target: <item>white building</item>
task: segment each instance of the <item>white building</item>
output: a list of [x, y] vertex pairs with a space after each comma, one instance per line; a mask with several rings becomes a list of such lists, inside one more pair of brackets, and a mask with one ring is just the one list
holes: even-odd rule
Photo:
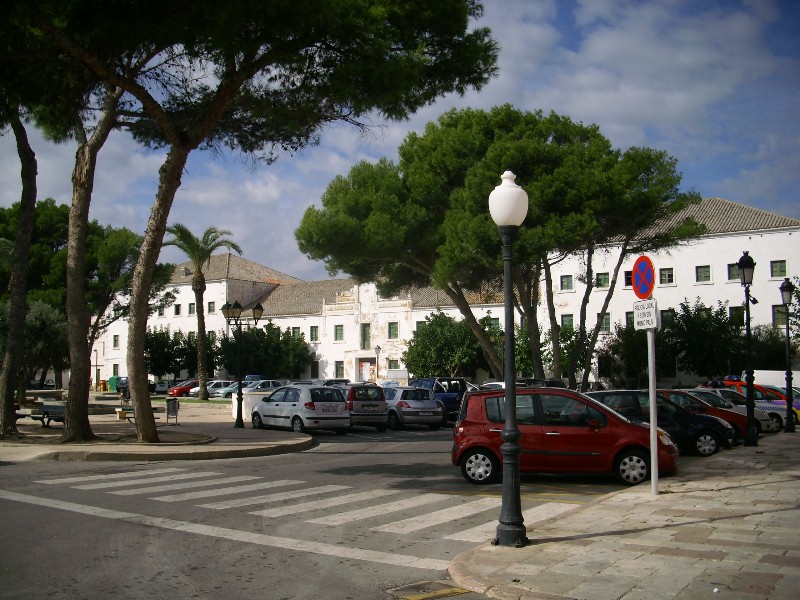
[[[304, 334], [317, 358], [307, 374], [309, 378], [345, 377], [354, 380], [365, 380], [377, 378], [403, 373], [402, 354], [418, 323], [438, 309], [457, 318], [461, 316], [444, 293], [432, 288], [417, 289], [391, 298], [379, 298], [374, 284], [357, 284], [350, 278], [305, 282], [234, 255], [215, 255], [205, 273], [207, 284], [205, 295], [207, 330], [227, 331], [227, 325], [220, 309], [225, 302], [240, 301], [246, 318], [257, 301], [264, 307], [263, 321], [268, 319], [282, 329]], [[683, 216], [690, 216], [708, 228], [706, 234], [688, 244], [649, 255], [656, 271], [656, 282], [652, 296], [662, 312], [698, 298], [706, 306], [716, 306], [718, 301], [728, 304], [730, 310], [742, 310], [744, 297], [736, 265], [744, 250], [757, 262], [750, 294], [759, 301], [751, 306], [752, 325], [782, 323], [780, 285], [784, 278], [800, 275], [800, 221], [713, 197], [687, 209]], [[585, 270], [581, 256], [573, 256], [553, 268], [556, 313], [562, 325], [577, 324], [584, 289]], [[191, 287], [191, 264], [179, 264], [172, 282], [178, 292], [175, 306], [150, 317], [149, 326], [196, 332], [195, 300]], [[93, 356], [97, 381], [113, 375], [126, 375], [127, 322], [117, 322], [97, 342]], [[613, 331], [615, 323], [623, 323], [632, 318], [633, 302], [638, 300], [631, 285], [631, 273], [637, 254], [627, 257], [621, 266], [618, 284], [604, 319], [604, 330]], [[590, 293], [587, 327], [600, 312], [620, 250], [608, 247], [594, 255], [595, 290]], [[504, 327], [502, 296], [483, 300], [475, 295], [470, 302], [478, 320], [489, 313]], [[546, 306], [540, 307], [539, 322], [547, 326]], [[275, 377], [265, 369], [266, 377]]]

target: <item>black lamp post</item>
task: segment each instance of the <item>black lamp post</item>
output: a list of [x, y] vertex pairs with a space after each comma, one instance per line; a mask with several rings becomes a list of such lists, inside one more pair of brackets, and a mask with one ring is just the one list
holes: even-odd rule
[[[226, 302], [221, 309], [223, 314], [229, 326], [233, 324], [235, 328], [234, 335], [236, 340], [237, 352], [237, 413], [234, 428], [244, 428], [242, 409], [243, 398], [242, 393], [242, 378], [241, 345], [240, 339], [242, 321], [241, 320], [242, 307], [238, 301], [235, 301], [233, 305]], [[253, 307], [252, 312], [255, 324], [257, 324], [263, 313], [263, 308], [259, 302]]]
[[786, 327], [786, 395], [787, 409], [785, 427], [785, 432], [796, 432], [795, 417], [793, 407], [793, 398], [791, 356], [791, 349], [789, 319], [789, 310], [793, 300], [793, 295], [795, 287], [789, 279], [786, 277], [780, 287], [780, 290], [785, 311]]
[[502, 183], [493, 190], [488, 198], [491, 217], [498, 227], [502, 244], [504, 268], [505, 338], [505, 363], [504, 368], [505, 390], [505, 417], [504, 428], [501, 435], [503, 442], [500, 449], [503, 461], [503, 480], [501, 512], [493, 545], [524, 547], [528, 541], [521, 508], [519, 458], [521, 450], [519, 443], [521, 434], [517, 425], [516, 404], [516, 390], [512, 272], [513, 244], [528, 211], [528, 197], [526, 192], [514, 182], [515, 176], [510, 170], [501, 175]]
[[381, 349], [382, 348], [378, 345], [374, 346], [374, 351], [376, 356], [375, 377], [376, 383], [378, 382], [379, 376], [379, 360]]
[[752, 285], [755, 262], [745, 250], [742, 256], [737, 263], [740, 280], [745, 289], [745, 327], [746, 349], [746, 395], [747, 429], [744, 442], [744, 446], [758, 446], [758, 435], [755, 427], [754, 404], [754, 390], [753, 386], [754, 374], [752, 367], [752, 342], [750, 322], [750, 285]]

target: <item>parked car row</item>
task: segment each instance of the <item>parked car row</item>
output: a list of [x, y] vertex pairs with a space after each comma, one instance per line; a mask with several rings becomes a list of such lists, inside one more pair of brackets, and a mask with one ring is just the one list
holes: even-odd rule
[[[520, 473], [591, 473], [612, 474], [625, 484], [637, 484], [650, 477], [650, 393], [645, 390], [607, 390], [582, 393], [558, 387], [518, 387], [516, 391], [516, 420], [520, 435]], [[743, 441], [747, 431], [747, 418], [738, 403], [706, 388], [681, 390], [655, 390], [659, 473], [669, 474], [677, 470], [677, 455], [681, 453], [709, 456]], [[467, 481], [478, 484], [496, 481], [500, 477], [502, 466], [502, 432], [505, 421], [505, 390], [498, 385], [467, 394], [462, 402], [455, 428], [451, 459]], [[754, 424], [758, 433], [775, 432], [782, 426], [771, 414], [757, 409]]]

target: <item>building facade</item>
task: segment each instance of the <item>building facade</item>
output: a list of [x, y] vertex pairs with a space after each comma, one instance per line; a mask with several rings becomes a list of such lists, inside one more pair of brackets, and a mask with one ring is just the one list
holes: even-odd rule
[[[246, 328], [251, 307], [259, 301], [265, 310], [261, 321], [268, 320], [298, 336], [302, 333], [317, 357], [306, 375], [310, 378], [348, 378], [352, 380], [403, 379], [405, 366], [401, 357], [418, 324], [437, 309], [456, 318], [462, 317], [444, 292], [431, 288], [416, 289], [390, 298], [380, 297], [374, 283], [360, 284], [350, 279], [302, 281], [231, 254], [215, 255], [205, 273], [207, 288], [204, 298], [208, 331], [228, 332], [228, 327], [220, 309], [225, 302], [240, 301]], [[655, 268], [656, 280], [652, 297], [662, 315], [686, 301], [692, 304], [697, 300], [710, 307], [724, 302], [730, 311], [743, 310], [744, 296], [736, 265], [745, 250], [757, 262], [750, 294], [759, 301], [751, 306], [752, 325], [784, 324], [779, 287], [784, 278], [800, 275], [800, 221], [721, 199], [708, 198], [679, 216], [691, 217], [706, 227], [706, 233], [689, 243], [648, 255]], [[589, 293], [587, 328], [600, 319], [603, 332], [613, 332], [615, 323], [625, 324], [633, 318], [633, 303], [638, 300], [632, 288], [632, 269], [638, 255], [627, 256], [618, 264], [617, 283], [606, 311], [601, 310], [619, 261], [620, 248], [611, 246], [597, 250], [592, 260], [594, 289]], [[575, 255], [553, 266], [553, 297], [557, 318], [562, 326], [577, 325], [586, 285], [586, 257]], [[191, 263], [179, 264], [172, 281], [176, 295], [175, 305], [150, 317], [149, 326], [196, 333], [196, 307], [191, 285]], [[93, 354], [96, 382], [114, 375], [126, 375], [127, 321], [114, 323], [96, 345]], [[469, 301], [477, 320], [488, 315], [504, 328], [503, 299], [496, 294], [488, 296], [474, 295]], [[539, 308], [539, 323], [549, 324], [546, 305]], [[264, 376], [275, 377], [265, 369]]]

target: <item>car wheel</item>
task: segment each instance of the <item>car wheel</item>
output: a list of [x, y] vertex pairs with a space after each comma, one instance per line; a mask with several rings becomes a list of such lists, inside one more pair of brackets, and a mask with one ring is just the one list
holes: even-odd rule
[[390, 429], [394, 430], [398, 430], [402, 429], [402, 424], [398, 416], [395, 412], [390, 412], [388, 416], [388, 425]]
[[755, 422], [755, 427], [757, 435], [762, 435], [762, 426], [759, 420], [756, 419]]
[[181, 395], [181, 397], [187, 397], [190, 395], [186, 392], [183, 392]]
[[497, 479], [499, 472], [499, 460], [489, 451], [481, 448], [477, 448], [469, 451], [461, 460], [461, 468], [462, 474], [467, 481], [474, 484], [487, 484], [491, 483]]
[[291, 423], [293, 431], [297, 433], [305, 433], [306, 429], [301, 418], [297, 416], [292, 419]]
[[648, 460], [644, 452], [633, 449], [629, 450], [625, 450], [619, 454], [615, 462], [615, 477], [622, 483], [626, 485], [636, 485], [650, 477]]
[[263, 423], [259, 413], [258, 414], [257, 412], [252, 414], [252, 425], [253, 429], [262, 429], [263, 427]]
[[716, 434], [709, 431], [705, 431], [698, 434], [695, 438], [695, 448], [698, 454], [702, 456], [709, 456], [717, 453], [720, 449], [720, 441]]
[[783, 418], [777, 413], [768, 413], [773, 422], [777, 430], [782, 430], [784, 425]]

